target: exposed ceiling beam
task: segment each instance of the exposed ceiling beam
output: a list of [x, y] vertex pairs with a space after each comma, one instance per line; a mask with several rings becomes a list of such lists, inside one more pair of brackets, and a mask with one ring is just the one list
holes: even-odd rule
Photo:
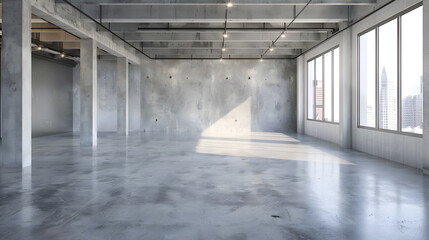
[[[195, 59], [193, 60], [202, 59], [215, 59], [219, 60], [222, 56], [220, 54], [214, 55], [194, 55], [188, 54], [186, 55], [157, 55], [151, 56], [155, 59]], [[258, 55], [224, 55], [223, 54], [222, 59], [258, 59], [262, 56]], [[270, 56], [268, 55], [263, 58], [265, 59], [289, 59], [294, 58], [297, 56], [295, 55], [282, 55]]]
[[[199, 5], [183, 6], [173, 6], [169, 5], [157, 6], [132, 6], [122, 5], [112, 6], [110, 5], [101, 7], [92, 5], [84, 5], [82, 10], [94, 18], [99, 20], [100, 16], [103, 23], [195, 23], [225, 23], [225, 6], [203, 6]], [[292, 21], [300, 7], [264, 5], [266, 6], [244, 6], [228, 9], [227, 23], [287, 23]], [[295, 21], [297, 23], [336, 23], [343, 22], [348, 20], [348, 6], [318, 6], [310, 5], [305, 10]]]
[[84, 21], [82, 21], [80, 17], [81, 13], [76, 9], [66, 4], [56, 4], [54, 0], [45, 0], [41, 1], [37, 0], [30, 0], [32, 7], [32, 12], [39, 17], [51, 23], [80, 38], [91, 38], [97, 41], [98, 47], [116, 56], [123, 57], [127, 57], [131, 63], [138, 64], [140, 63], [140, 56], [137, 55], [135, 49], [130, 47], [125, 43], [121, 41], [116, 41], [113, 37], [111, 33], [97, 32], [96, 29], [95, 24]]
[[[222, 47], [222, 42], [144, 42], [138, 47], [143, 47], [144, 50], [151, 49], [210, 49], [214, 48], [221, 49]], [[272, 44], [269, 41], [265, 42], [225, 42], [225, 48], [230, 49], [266, 49]], [[316, 43], [306, 42], [279, 42], [276, 46], [276, 48], [281, 49], [307, 49], [313, 46]]]
[[[223, 0], [70, 0], [70, 2], [77, 4], [89, 4], [112, 5], [225, 5], [227, 1]], [[230, 1], [235, 5], [300, 5], [305, 5], [309, 0], [234, 0]], [[367, 5], [376, 4], [376, 0], [313, 0], [312, 3], [314, 5]], [[63, 0], [58, 0], [56, 1], [60, 2]]]
[[[145, 53], [151, 55], [208, 55], [215, 54], [219, 55], [221, 54], [228, 55], [262, 55], [265, 51], [265, 49], [229, 49], [223, 53], [220, 49], [155, 49], [157, 50], [152, 49], [150, 50], [145, 50]], [[301, 53], [301, 51], [296, 49], [276, 49], [268, 55], [297, 55]]]
[[[127, 32], [135, 32], [140, 29], [144, 31], [157, 30], [163, 30], [161, 29], [176, 31], [174, 30], [187, 29], [209, 29], [207, 30], [216, 29], [220, 29], [225, 27], [224, 21], [223, 23], [156, 23], [111, 23], [105, 24], [110, 30], [118, 33]], [[286, 23], [227, 23], [227, 30], [232, 29], [245, 29], [243, 30], [251, 29], [249, 30], [256, 29], [271, 30], [276, 29], [282, 31], [278, 29], [284, 29]], [[289, 28], [290, 31], [299, 31], [305, 29], [316, 29], [333, 30], [337, 30], [339, 27], [337, 23], [293, 23]]]
[[[132, 42], [151, 42], [158, 41], [181, 42], [222, 42], [223, 38], [221, 34], [213, 33], [153, 33], [149, 34], [141, 33], [126, 33], [122, 35], [127, 41]], [[225, 42], [270, 42], [278, 36], [278, 34], [274, 33], [258, 34], [260, 33], [231, 33], [225, 40]], [[283, 42], [313, 42], [320, 41], [326, 38], [329, 35], [322, 33], [295, 33], [291, 32], [286, 34], [285, 38], [282, 38], [278, 41]]]

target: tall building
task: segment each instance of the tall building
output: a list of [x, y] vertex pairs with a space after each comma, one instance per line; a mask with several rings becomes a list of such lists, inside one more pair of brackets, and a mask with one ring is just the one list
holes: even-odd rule
[[420, 87], [417, 94], [408, 96], [402, 98], [402, 129], [406, 131], [411, 132], [410, 131], [418, 133], [422, 133], [423, 123], [423, 84], [422, 86], [423, 81], [423, 77], [421, 75], [420, 82]]
[[397, 130], [397, 101], [396, 84], [389, 84], [389, 79], [385, 67], [383, 68], [379, 84], [380, 84], [379, 89], [379, 128], [384, 129]]

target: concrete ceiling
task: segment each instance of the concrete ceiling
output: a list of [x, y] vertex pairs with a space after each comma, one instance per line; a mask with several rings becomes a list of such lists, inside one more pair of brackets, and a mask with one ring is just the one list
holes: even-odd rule
[[[263, 58], [293, 58], [327, 38], [349, 22], [351, 7], [377, 5], [377, 0], [312, 0], [309, 4], [309, 0], [67, 0], [77, 6], [84, 12], [104, 25], [127, 41], [131, 43], [153, 58], [260, 58], [263, 54]], [[224, 31], [229, 36], [223, 37]], [[62, 0], [57, 0], [57, 3], [65, 2]], [[280, 35], [285, 32], [285, 36]]]
[[[361, 8], [368, 12], [373, 11], [380, 4], [375, 0], [311, 0], [275, 0], [56, 0], [56, 4], [72, 4], [80, 9], [85, 14], [81, 14], [82, 20], [90, 22], [95, 20], [154, 59], [178, 58], [182, 59], [257, 58], [294, 58], [329, 37], [336, 32], [347, 26], [353, 21], [353, 13]], [[39, 41], [57, 45], [65, 51], [78, 54], [80, 39], [53, 25], [35, 17], [32, 28], [33, 36]], [[107, 31], [100, 27], [99, 31]]]

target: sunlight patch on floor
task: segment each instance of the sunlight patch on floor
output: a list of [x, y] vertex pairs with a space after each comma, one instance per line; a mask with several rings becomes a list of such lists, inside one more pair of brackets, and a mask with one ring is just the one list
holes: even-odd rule
[[271, 133], [254, 132], [247, 134], [209, 134], [207, 133], [203, 134], [197, 145], [196, 150], [197, 153], [220, 155], [229, 156], [274, 159], [309, 162], [317, 162], [329, 164], [352, 164], [352, 163], [325, 151], [311, 146], [299, 144], [299, 141], [285, 134], [279, 133]]

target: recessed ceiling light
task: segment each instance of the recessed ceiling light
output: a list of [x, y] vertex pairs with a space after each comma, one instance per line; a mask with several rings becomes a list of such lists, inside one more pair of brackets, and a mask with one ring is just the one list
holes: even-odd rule
[[233, 4], [230, 2], [228, 2], [227, 5], [227, 7], [233, 7]]
[[64, 52], [63, 54], [62, 52], [60, 55], [61, 58], [64, 58], [65, 56]]
[[270, 49], [269, 49], [271, 52], [274, 51], [274, 47], [270, 47]]
[[284, 38], [286, 37], [286, 34], [284, 33], [282, 33], [281, 37]]
[[263, 62], [263, 58], [260, 58], [260, 61]]
[[223, 46], [222, 51], [226, 51], [226, 48], [224, 47]]
[[39, 50], [42, 50], [42, 48], [43, 47], [39, 46], [38, 45], [37, 50], [41, 51]]
[[229, 37], [228, 36], [228, 35], [225, 31], [223, 34], [224, 39], [225, 38]]

